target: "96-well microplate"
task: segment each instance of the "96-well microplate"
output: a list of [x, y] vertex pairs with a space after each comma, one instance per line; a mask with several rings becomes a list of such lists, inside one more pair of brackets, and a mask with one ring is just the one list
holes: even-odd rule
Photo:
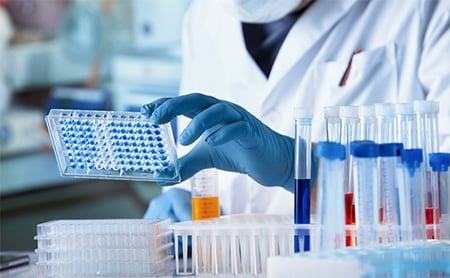
[[180, 181], [178, 161], [172, 131], [169, 124], [159, 125], [152, 122], [140, 113], [132, 112], [76, 110], [52, 109], [45, 118], [50, 135], [52, 144], [57, 160], [61, 175], [77, 177], [111, 179], [157, 181], [166, 181], [175, 182]]

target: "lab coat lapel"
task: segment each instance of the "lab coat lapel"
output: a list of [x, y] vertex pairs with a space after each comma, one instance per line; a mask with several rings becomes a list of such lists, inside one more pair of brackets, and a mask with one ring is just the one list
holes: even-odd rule
[[[259, 94], [265, 94], [265, 90], [267, 83], [267, 79], [262, 71], [261, 71], [248, 52], [247, 52], [240, 22], [233, 18], [233, 17], [222, 12], [212, 14], [208, 15], [207, 22], [210, 36], [218, 38], [217, 46], [218, 52], [217, 54], [223, 70], [225, 81], [224, 83], [227, 90], [236, 90], [228, 93], [233, 94], [239, 94], [240, 104], [248, 109], [257, 116], [260, 112], [260, 108], [264, 97], [254, 97], [255, 91]], [[217, 16], [221, 16], [221, 20], [217, 20]], [[214, 22], [221, 22], [215, 25]]]
[[[272, 69], [268, 82], [268, 89], [271, 90], [285, 77], [287, 72], [296, 64], [300, 62], [304, 63], [306, 68], [313, 58], [315, 53], [320, 49], [317, 47], [311, 51], [316, 44], [323, 38], [326, 33], [330, 31], [333, 27], [350, 9], [356, 1], [317, 1], [310, 6], [300, 17], [288, 34], [279, 52]], [[317, 17], [317, 15], [323, 15], [323, 17]]]

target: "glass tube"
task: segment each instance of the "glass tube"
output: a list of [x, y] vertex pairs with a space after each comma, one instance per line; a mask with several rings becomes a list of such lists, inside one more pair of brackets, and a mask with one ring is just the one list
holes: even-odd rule
[[395, 136], [396, 127], [395, 120], [396, 122], [395, 115], [395, 105], [391, 103], [380, 103], [375, 105], [375, 112], [377, 120], [377, 138], [376, 143], [394, 143], [396, 139]]
[[320, 159], [317, 188], [318, 192], [316, 207], [316, 222], [319, 226], [318, 233], [315, 238], [316, 242], [315, 247], [319, 250], [330, 250], [345, 247], [345, 238], [344, 207], [344, 197], [342, 184], [344, 178], [345, 154], [346, 156], [345, 146], [341, 144], [333, 142], [318, 142], [316, 149], [316, 154]]
[[380, 197], [381, 203], [379, 209], [379, 218], [380, 224], [384, 227], [381, 237], [383, 243], [390, 242], [388, 243], [396, 242], [400, 240], [399, 230], [400, 218], [398, 214], [399, 208], [397, 193], [398, 192], [397, 187], [398, 183], [397, 168], [401, 167], [401, 152], [404, 146], [400, 143], [385, 143], [380, 145], [380, 151], [379, 166], [380, 174], [379, 179]]
[[[358, 110], [358, 106], [341, 106], [339, 112], [341, 120], [342, 130], [341, 135], [341, 139], [340, 143], [346, 147], [346, 155], [347, 159], [345, 164], [344, 173], [344, 189], [345, 211], [345, 223], [348, 225], [355, 224], [354, 190], [353, 177], [352, 170], [350, 166], [352, 158], [350, 155], [350, 143], [353, 141], [359, 140], [360, 131], [359, 130], [360, 126]], [[350, 245], [350, 242], [347, 242], [347, 245]]]
[[[310, 224], [310, 203], [311, 181], [311, 137], [312, 113], [305, 109], [299, 108], [295, 108], [295, 170], [294, 177], [295, 181], [294, 188], [294, 224]], [[302, 236], [296, 235], [294, 237], [294, 252], [309, 251], [310, 248], [309, 235]]]
[[326, 131], [327, 141], [332, 142], [340, 142], [341, 138], [341, 121], [339, 117], [339, 106], [327, 106], [329, 107], [324, 107], [324, 112], [326, 124]]
[[377, 186], [378, 180], [378, 167], [377, 162], [380, 151], [379, 145], [375, 143], [366, 141], [355, 141], [350, 144], [352, 159], [352, 168], [354, 172], [355, 182], [355, 210], [357, 237], [358, 246], [362, 248], [373, 245], [378, 244], [379, 241], [378, 236], [379, 224], [378, 207], [375, 201], [379, 199]]
[[402, 162], [404, 166], [405, 183], [399, 190], [399, 200], [401, 224], [402, 241], [422, 240], [426, 239], [425, 228], [425, 215], [424, 190], [425, 174], [423, 165], [423, 153], [422, 149], [404, 149], [402, 153]]
[[427, 162], [424, 166], [425, 172], [425, 204], [432, 204], [432, 197], [434, 189], [431, 180], [431, 168], [429, 162], [429, 153], [434, 153], [439, 152], [439, 135], [438, 124], [439, 102], [428, 100], [423, 100], [419, 101], [414, 101], [413, 106], [417, 116], [418, 142], [418, 148], [423, 149], [423, 159]]
[[450, 153], [429, 153], [429, 162], [431, 169], [431, 182], [433, 190], [430, 197], [432, 198], [426, 200], [425, 209], [425, 217], [427, 225], [432, 226], [427, 228], [427, 239], [450, 239], [449, 213], [450, 191], [449, 185], [450, 179], [449, 171], [450, 161]]
[[376, 141], [377, 132], [377, 128], [375, 112], [375, 107], [372, 105], [361, 105], [363, 106], [359, 106], [358, 113], [359, 113], [360, 123], [360, 130], [361, 134], [359, 139], [364, 140]]
[[415, 115], [413, 104], [411, 103], [395, 103], [396, 123], [396, 142], [402, 143], [405, 149], [418, 148], [420, 147], [418, 143], [417, 120], [416, 113]]
[[219, 217], [220, 216], [219, 193], [217, 171], [216, 169], [204, 169], [192, 177], [191, 182], [192, 210], [192, 220], [200, 220]]

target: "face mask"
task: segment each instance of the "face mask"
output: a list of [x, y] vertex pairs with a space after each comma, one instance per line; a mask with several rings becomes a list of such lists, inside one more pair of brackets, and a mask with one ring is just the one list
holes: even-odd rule
[[235, 0], [220, 0], [225, 9], [231, 14], [238, 19], [243, 22], [256, 23], [265, 23], [277, 20], [283, 17], [289, 13], [299, 6], [303, 0]]

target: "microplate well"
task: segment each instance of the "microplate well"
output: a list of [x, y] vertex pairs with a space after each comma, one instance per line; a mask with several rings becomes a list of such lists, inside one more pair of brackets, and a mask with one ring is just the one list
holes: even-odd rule
[[68, 176], [90, 178], [176, 182], [180, 180], [177, 154], [170, 124], [159, 125], [152, 122], [144, 115], [134, 112], [52, 109], [45, 118], [61, 175]]

